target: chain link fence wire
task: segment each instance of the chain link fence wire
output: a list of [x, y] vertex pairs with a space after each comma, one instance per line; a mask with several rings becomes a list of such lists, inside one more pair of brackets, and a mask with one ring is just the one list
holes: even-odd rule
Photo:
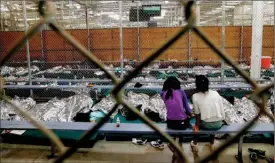
[[[137, 110], [122, 100], [123, 87], [138, 75], [145, 68], [155, 63], [159, 63], [161, 68], [167, 68], [166, 60], [173, 61], [174, 53], [176, 54], [178, 61], [172, 62], [174, 67], [186, 66], [191, 69], [205, 59], [203, 55], [196, 55], [199, 53], [211, 53], [211, 57], [205, 58], [206, 62], [202, 65], [211, 63], [216, 67], [220, 68], [220, 57], [228, 66], [232, 66], [237, 73], [252, 85], [254, 91], [250, 98], [256, 103], [260, 110], [258, 115], [252, 120], [236, 135], [207, 157], [201, 160], [201, 162], [207, 162], [216, 156], [230, 145], [250, 128], [260, 115], [264, 114], [274, 121], [274, 117], [266, 111], [266, 92], [274, 86], [274, 82], [262, 88], [253, 80], [249, 76], [238, 64], [235, 60], [238, 53], [233, 48], [237, 49], [241, 48], [240, 61], [247, 60], [249, 63], [250, 58], [245, 51], [251, 46], [251, 41], [247, 45], [249, 38], [241, 37], [243, 47], [239, 47], [235, 43], [229, 44], [225, 38], [225, 51], [231, 55], [227, 55], [221, 48], [222, 33], [220, 16], [207, 22], [200, 22], [202, 15], [198, 15], [196, 8], [199, 6], [201, 10], [205, 7], [213, 6], [214, 7], [220, 6], [219, 2], [202, 2], [195, 5], [193, 1], [178, 3], [166, 9], [168, 19], [164, 21], [152, 20], [147, 24], [143, 22], [125, 23], [132, 20], [126, 20], [130, 13], [125, 12], [122, 16], [120, 11], [134, 9], [138, 14], [140, 6], [144, 5], [151, 6], [150, 2], [133, 2], [133, 8], [129, 9], [129, 5], [124, 2], [111, 2], [115, 9], [121, 6], [121, 10], [114, 10], [112, 14], [114, 18], [109, 20], [103, 13], [111, 15], [108, 11], [101, 11], [101, 14], [92, 19], [87, 19], [87, 16], [95, 14], [94, 10], [101, 10], [100, 6], [106, 2], [97, 3], [98, 7], [90, 8], [81, 3], [58, 1], [53, 2], [47, 1], [39, 1], [39, 12], [42, 18], [37, 19], [37, 14], [33, 14], [37, 22], [30, 25], [30, 28], [26, 34], [22, 33], [14, 37], [20, 36], [19, 40], [15, 45], [9, 33], [6, 37], [4, 32], [1, 32], [1, 37], [9, 38], [7, 45], [13, 44], [13, 48], [1, 49], [1, 66], [8, 64], [12, 60], [16, 61], [16, 57], [21, 54], [25, 54], [24, 50], [27, 40], [30, 40], [30, 49], [32, 65], [42, 64], [43, 70], [57, 66], [73, 63], [70, 69], [100, 69], [103, 73], [102, 79], [109, 78], [115, 86], [111, 93], [116, 97], [117, 104], [108, 114], [93, 127], [73, 146], [66, 150], [58, 138], [49, 130], [37, 122], [30, 116], [16, 105], [12, 105], [20, 114], [28, 119], [56, 145], [60, 151], [61, 155], [55, 162], [62, 162], [70, 156], [77, 150], [78, 146], [88, 138], [107, 121], [108, 117], [117, 109], [119, 103], [137, 115], [147, 124], [159, 134], [166, 138], [176, 149], [180, 154], [184, 162], [188, 162], [187, 158], [182, 150], [172, 139], [168, 134], [163, 132], [155, 126], [151, 120], [145, 116], [140, 114]], [[103, 63], [115, 63], [112, 61], [122, 61], [127, 64], [131, 63], [134, 67], [125, 76], [122, 80], [119, 79], [120, 75], [109, 69]], [[77, 71], [72, 74], [74, 75], [69, 75], [65, 72], [50, 78], [65, 78], [82, 79], [86, 77], [83, 72]], [[124, 26], [122, 38], [135, 40], [133, 45], [126, 42], [122, 44], [118, 44], [120, 35], [118, 21], [112, 22], [113, 19], [118, 20], [119, 19]], [[242, 25], [239, 29], [226, 28], [225, 33], [234, 32], [237, 38], [238, 30], [242, 30], [244, 36], [251, 36], [251, 29]], [[77, 17], [70, 16], [70, 22], [61, 21], [65, 15], [70, 15], [64, 9], [64, 4], [72, 8], [73, 12], [77, 12]], [[96, 21], [109, 21], [108, 26], [100, 27], [102, 29], [90, 30], [90, 28], [98, 28]], [[211, 27], [203, 27], [203, 32], [198, 28], [204, 24], [210, 26], [215, 26], [216, 33], [208, 32]], [[3, 93], [4, 90], [1, 84], [1, 98], [9, 103], [13, 104]], [[274, 49], [273, 45], [268, 43], [263, 45], [263, 49]], [[274, 40], [268, 33], [264, 31], [264, 36]], [[5, 5], [11, 5], [12, 1], [10, 2], [4, 1]], [[172, 31], [166, 26], [178, 28]], [[85, 20], [86, 26], [74, 24], [81, 24]], [[121, 57], [121, 45], [123, 49], [123, 57]], [[115, 28], [111, 30], [104, 30], [104, 28]], [[153, 27], [147, 30], [143, 27]], [[232, 25], [231, 21], [225, 25]], [[163, 44], [160, 40], [167, 40]], [[118, 66], [122, 66], [122, 73], [124, 68], [123, 64]], [[108, 39], [107, 44], [102, 43]], [[229, 2], [224, 6], [230, 6]], [[155, 28], [156, 24], [161, 28]], [[110, 42], [116, 42], [116, 44], [110, 44]], [[178, 64], [181, 61], [186, 64]], [[137, 15], [145, 18], [142, 14]], [[4, 16], [5, 21], [9, 18]], [[85, 3], [96, 3], [86, 1]], [[1, 29], [5, 30], [2, 24]], [[168, 3], [162, 1], [158, 3]], [[215, 12], [220, 12], [220, 8]], [[11, 28], [16, 30], [16, 26]], [[248, 31], [249, 35], [244, 35]], [[53, 62], [49, 63], [49, 58]], [[62, 62], [66, 58], [66, 63]], [[40, 44], [33, 43], [38, 41]], [[88, 33], [83, 36], [82, 33]], [[80, 30], [84, 28], [88, 30]], [[18, 57], [21, 59], [25, 57]]]

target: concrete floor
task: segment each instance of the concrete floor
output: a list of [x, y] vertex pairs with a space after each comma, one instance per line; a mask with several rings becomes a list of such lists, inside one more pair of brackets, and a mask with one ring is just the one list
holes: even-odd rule
[[[64, 162], [93, 163], [138, 163], [142, 162], [149, 163], [167, 163], [171, 162], [172, 154], [166, 146], [164, 150], [155, 149], [149, 145], [141, 146], [135, 145], [130, 142], [120, 142], [100, 141], [91, 149], [81, 149]], [[50, 162], [53, 160], [48, 160], [46, 156], [50, 154], [50, 148], [41, 146], [17, 145], [1, 144], [1, 149], [0, 154], [1, 158], [0, 163], [25, 162], [32, 162], [39, 163]], [[249, 162], [247, 148], [256, 148], [260, 149], [265, 150], [268, 157], [274, 156], [274, 146], [267, 144], [244, 144], [243, 149], [243, 156], [244, 162]], [[219, 155], [218, 159], [215, 163], [219, 162], [222, 163], [228, 163], [237, 162], [234, 156], [237, 152], [237, 144], [234, 144], [227, 149]], [[209, 146], [205, 143], [200, 143], [200, 148], [199, 157], [202, 158], [210, 153]], [[190, 150], [190, 145], [186, 143], [182, 145], [186, 155], [187, 155], [190, 162], [194, 162], [194, 158], [193, 154]], [[267, 162], [264, 160], [259, 160], [259, 162]], [[218, 145], [219, 144], [223, 143], [217, 141]]]

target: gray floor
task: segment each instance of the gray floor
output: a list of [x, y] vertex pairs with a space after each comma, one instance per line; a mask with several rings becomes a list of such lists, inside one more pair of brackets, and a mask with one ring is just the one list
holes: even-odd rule
[[[120, 162], [124, 163], [138, 163], [142, 162], [151, 163], [158, 163], [156, 162], [164, 163], [171, 162], [172, 153], [170, 151], [166, 146], [164, 150], [155, 149], [149, 145], [143, 146], [139, 146], [135, 145], [130, 142], [112, 142], [100, 141], [91, 149], [81, 149], [67, 160], [66, 162], [105, 163], [116, 163]], [[53, 160], [48, 160], [46, 156], [50, 154], [50, 148], [48, 147], [37, 146], [19, 145], [15, 145], [1, 144], [1, 163], [20, 162], [50, 162]], [[258, 148], [264, 150], [266, 150], [267, 156], [272, 157], [274, 154], [274, 146], [267, 144], [244, 144], [243, 151], [243, 156], [244, 162], [249, 162], [247, 148]], [[234, 144], [220, 154], [216, 162], [225, 163], [237, 162], [234, 156], [237, 151], [237, 144]], [[207, 143], [200, 143], [200, 148], [199, 157], [202, 158], [210, 153], [210, 149]], [[190, 150], [190, 147], [188, 143], [182, 144], [182, 145], [186, 155], [187, 155], [190, 162], [194, 162], [194, 158], [193, 154]], [[259, 160], [259, 162], [267, 162], [264, 160]], [[223, 142], [215, 141], [219, 144]]]

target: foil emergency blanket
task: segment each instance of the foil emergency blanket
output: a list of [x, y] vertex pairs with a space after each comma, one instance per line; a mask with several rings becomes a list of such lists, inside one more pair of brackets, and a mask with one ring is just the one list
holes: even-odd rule
[[146, 108], [146, 110], [148, 109], [156, 113], [159, 113], [159, 115], [162, 120], [162, 121], [166, 121], [167, 117], [167, 113], [165, 104], [160, 95], [161, 94], [156, 94], [149, 99], [150, 100], [149, 103], [148, 108]]
[[[36, 117], [43, 121], [54, 121], [69, 122], [73, 121], [73, 117], [81, 110], [86, 108], [89, 107], [90, 103], [92, 100], [89, 96], [83, 95], [76, 95], [71, 97], [58, 100], [59, 99], [54, 99], [45, 104], [42, 108], [38, 110], [36, 110], [39, 117]], [[43, 110], [46, 112], [42, 113], [41, 114], [41, 109], [43, 111]]]
[[[24, 99], [17, 97], [16, 97], [11, 101], [17, 106], [18, 106], [25, 111], [28, 111], [32, 109], [36, 104], [36, 102], [31, 98]], [[1, 110], [0, 112], [1, 116], [1, 120], [9, 120], [11, 118], [9, 114], [18, 114], [15, 111], [12, 106], [5, 102], [4, 101], [0, 101], [0, 106]], [[24, 118], [20, 118], [20, 116], [16, 116], [15, 119], [16, 120], [21, 120]]]
[[8, 75], [12, 74], [15, 70], [15, 68], [13, 67], [6, 66], [2, 66], [1, 69], [1, 75]]
[[194, 66], [192, 70], [188, 70], [188, 73], [193, 73], [197, 75], [207, 75], [209, 73], [218, 73], [221, 71], [217, 69], [216, 69], [211, 66]]
[[67, 69], [71, 69], [71, 67], [67, 65], [66, 66], [62, 67], [64, 66], [57, 66], [49, 69], [43, 70], [45, 71], [40, 71], [32, 75], [37, 75], [47, 73], [70, 73], [72, 72]]
[[139, 93], [135, 93], [131, 91], [127, 94], [126, 100], [128, 103], [134, 107], [139, 106], [137, 105], [142, 105], [141, 110], [143, 113], [145, 109], [148, 108], [149, 102], [149, 98], [150, 98], [147, 94]]
[[106, 73], [103, 71], [96, 71], [94, 74], [98, 76], [100, 76]]
[[[116, 101], [113, 97], [112, 95], [109, 95], [105, 98], [104, 98], [99, 102], [93, 106], [91, 110], [94, 111], [101, 111], [105, 113], [106, 114], [111, 111], [111, 109], [115, 106], [116, 102]], [[114, 117], [117, 113], [118, 110], [117, 110], [113, 113], [112, 117]], [[118, 109], [119, 109], [122, 107], [120, 106]]]
[[[155, 96], [149, 97], [148, 95], [141, 93], [135, 93], [131, 91], [127, 94], [126, 100], [128, 103], [134, 107], [139, 106], [137, 105], [142, 105], [141, 110], [142, 114], [143, 113], [149, 110], [155, 112], [155, 113], [159, 113], [160, 118], [164, 121], [166, 121], [166, 116], [167, 118], [166, 112], [166, 108], [164, 103], [160, 95], [159, 94], [153, 95]], [[127, 110], [126, 110], [123, 112], [127, 112]]]
[[[238, 107], [238, 111], [242, 112], [241, 113], [241, 116], [243, 116], [243, 118], [249, 121], [253, 119], [259, 112], [259, 110], [254, 102], [250, 100], [245, 97], [240, 100], [238, 99], [235, 100], [235, 104], [240, 107]], [[256, 121], [259, 123], [269, 123], [272, 121], [266, 116], [262, 116]], [[270, 110], [267, 111], [270, 112], [272, 114]]]
[[[228, 124], [237, 123], [244, 123], [244, 122], [252, 120], [259, 112], [259, 111], [253, 101], [250, 100], [245, 97], [241, 99], [235, 99], [235, 104], [234, 106], [227, 101], [228, 100], [223, 99], [223, 106], [225, 110], [225, 120]], [[272, 121], [266, 116], [261, 116], [257, 121], [257, 123], [269, 123]], [[270, 113], [272, 112], [268, 109], [268, 110]]]
[[132, 71], [134, 68], [132, 66], [128, 65], [126, 65], [125, 68], [126, 71]]
[[[153, 77], [137, 77], [135, 78], [130, 82], [127, 84], [127, 87], [134, 87], [137, 81], [143, 85], [141, 86], [161, 86], [164, 84], [162, 83], [158, 83], [154, 82], [150, 83], [148, 82], [151, 81], [157, 80]], [[164, 80], [163, 81], [164, 83]], [[134, 81], [136, 82], [133, 82]]]
[[242, 117], [241, 117], [237, 114], [238, 112], [235, 105], [234, 107], [230, 102], [229, 103], [226, 99], [222, 98], [223, 105], [225, 113], [225, 122], [228, 124], [243, 123], [245, 122]]
[[271, 96], [269, 100], [268, 101], [268, 106], [270, 109], [271, 105], [275, 105], [274, 95], [274, 91], [272, 88], [271, 92]]
[[[18, 76], [22, 76], [28, 74], [28, 67], [14, 67], [2, 66], [1, 69], [1, 75], [6, 75], [11, 76], [13, 75]], [[41, 70], [36, 66], [31, 66], [31, 72], [37, 72]]]
[[[69, 122], [73, 121], [73, 117], [81, 110], [89, 107], [92, 100], [89, 96], [83, 95], [76, 95], [68, 98], [60, 99], [55, 98], [51, 100], [46, 103], [41, 103], [37, 104], [30, 98], [28, 98], [24, 100], [17, 98], [12, 101], [25, 110], [29, 112], [35, 119], [42, 121], [54, 121]], [[1, 108], [1, 120], [6, 120], [10, 119], [9, 114], [13, 114], [15, 113], [11, 106], [6, 103], [2, 101], [0, 102]], [[16, 120], [23, 120], [23, 118], [19, 118], [19, 116], [16, 116]]]

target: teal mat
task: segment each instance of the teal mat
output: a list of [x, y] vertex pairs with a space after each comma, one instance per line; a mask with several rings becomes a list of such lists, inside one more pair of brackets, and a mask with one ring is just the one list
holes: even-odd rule
[[262, 72], [262, 76], [273, 77], [274, 77], [274, 73], [273, 72], [269, 70], [264, 70], [266, 71]]
[[231, 90], [227, 90], [225, 91], [221, 91], [219, 92], [221, 96], [225, 96], [227, 97], [232, 96], [239, 99], [243, 98], [244, 96], [252, 93], [252, 91], [244, 90], [235, 90], [237, 91]]

